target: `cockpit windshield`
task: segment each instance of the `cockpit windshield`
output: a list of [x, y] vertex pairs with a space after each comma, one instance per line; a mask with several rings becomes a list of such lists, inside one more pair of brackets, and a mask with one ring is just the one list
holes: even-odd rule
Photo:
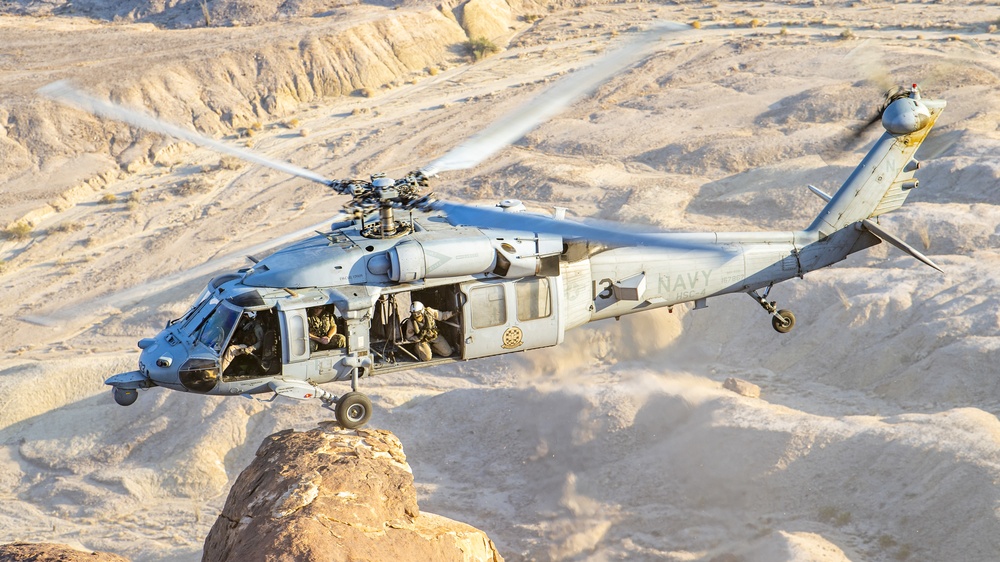
[[203, 325], [203, 321], [207, 313], [216, 307], [220, 301], [216, 298], [212, 297], [201, 301], [189, 310], [187, 314], [179, 320], [183, 322], [180, 328], [183, 332], [191, 334], [197, 331], [199, 327]]
[[197, 338], [202, 343], [213, 350], [217, 353], [221, 352], [240, 316], [241, 310], [232, 307], [226, 303], [221, 303], [211, 314], [204, 323]]
[[186, 311], [184, 315], [177, 319], [171, 320], [167, 323], [167, 327], [173, 325], [179, 322], [189, 323], [191, 319], [197, 315], [197, 311], [199, 311], [212, 294], [213, 290], [211, 286], [205, 288], [195, 301], [193, 305]]

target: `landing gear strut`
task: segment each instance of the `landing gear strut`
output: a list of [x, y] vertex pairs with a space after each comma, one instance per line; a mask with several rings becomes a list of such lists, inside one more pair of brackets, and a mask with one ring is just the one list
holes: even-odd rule
[[747, 292], [772, 316], [771, 322], [774, 329], [780, 333], [787, 333], [791, 331], [795, 324], [795, 315], [789, 310], [778, 310], [776, 307], [776, 301], [767, 301], [767, 297], [773, 285], [768, 285], [764, 290], [763, 295], [759, 294], [756, 290]]

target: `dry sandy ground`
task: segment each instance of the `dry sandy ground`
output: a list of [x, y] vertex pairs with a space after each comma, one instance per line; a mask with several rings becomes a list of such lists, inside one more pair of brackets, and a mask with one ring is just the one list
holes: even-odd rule
[[[759, 307], [742, 295], [711, 300], [708, 310], [647, 313], [578, 330], [560, 348], [372, 379], [364, 386], [376, 404], [372, 425], [396, 432], [405, 446], [426, 510], [474, 524], [488, 533], [507, 560], [745, 560], [749, 561], [988, 560], [1000, 556], [1000, 425], [998, 255], [1000, 115], [997, 8], [975, 3], [817, 2], [799, 6], [765, 3], [619, 4], [548, 10], [534, 23], [515, 20], [508, 49], [473, 66], [446, 52], [436, 74], [399, 72], [395, 84], [369, 97], [313, 97], [274, 116], [252, 140], [256, 150], [337, 177], [414, 170], [637, 29], [659, 19], [703, 23], [695, 34], [663, 41], [658, 51], [476, 170], [450, 175], [435, 187], [440, 194], [477, 202], [516, 196], [537, 207], [568, 206], [579, 215], [694, 230], [782, 230], [804, 226], [823, 204], [804, 187], [808, 182], [832, 192], [847, 176], [873, 137], [846, 151], [837, 142], [871, 113], [886, 82], [917, 83], [950, 103], [922, 156], [921, 186], [904, 208], [881, 221], [947, 269], [943, 276], [884, 246], [775, 289], [772, 295], [799, 317], [794, 333], [778, 336]], [[332, 416], [314, 404], [217, 399], [152, 390], [127, 409], [115, 405], [102, 379], [134, 365], [136, 341], [180, 314], [212, 273], [238, 266], [255, 245], [324, 221], [343, 203], [316, 186], [251, 166], [220, 165], [219, 156], [189, 146], [149, 140], [154, 157], [121, 172], [97, 121], [54, 114], [31, 125], [52, 135], [95, 134], [92, 148], [50, 144], [55, 156], [6, 148], [3, 223], [33, 218], [29, 239], [0, 241], [0, 541], [46, 540], [120, 553], [139, 561], [195, 559], [231, 484], [265, 435], [286, 427], [307, 428]], [[72, 76], [97, 92], [114, 91], [114, 78], [87, 78], [91, 67], [142, 80], [176, 58], [192, 65], [256, 34], [262, 52], [294, 35], [347, 24], [314, 18], [217, 30], [158, 30], [151, 25], [1, 16], [0, 44], [23, 46], [0, 51], [0, 83], [11, 106], [36, 103], [29, 92], [52, 79]], [[762, 399], [742, 398], [720, 387], [730, 375], [761, 385]], [[42, 36], [68, 54], [61, 63], [29, 48]], [[214, 87], [191, 80], [166, 89], [180, 97]], [[392, 10], [367, 6], [356, 17], [397, 17]], [[139, 35], [164, 48], [140, 48]], [[97, 172], [106, 178], [71, 189]]]

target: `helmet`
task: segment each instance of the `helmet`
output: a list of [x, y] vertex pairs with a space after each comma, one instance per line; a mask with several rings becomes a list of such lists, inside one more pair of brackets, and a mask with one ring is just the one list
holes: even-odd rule
[[423, 313], [425, 308], [421, 302], [417, 301], [413, 301], [411, 305], [410, 310], [411, 314], [416, 313]]

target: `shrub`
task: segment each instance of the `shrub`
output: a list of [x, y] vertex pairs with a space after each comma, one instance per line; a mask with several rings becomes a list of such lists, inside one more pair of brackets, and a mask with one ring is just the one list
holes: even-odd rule
[[465, 47], [474, 61], [478, 61], [492, 54], [499, 52], [499, 47], [485, 37], [477, 37], [466, 42]]
[[30, 237], [34, 227], [28, 221], [20, 221], [5, 229], [4, 233], [7, 238], [20, 241], [26, 240]]
[[82, 229], [84, 224], [74, 221], [70, 221], [72, 222], [62, 223], [51, 228], [51, 231], [57, 233], [74, 232]]
[[824, 523], [833, 525], [838, 527], [842, 527], [850, 523], [852, 519], [851, 513], [847, 511], [841, 511], [835, 507], [831, 506], [825, 506], [819, 509], [819, 520]]
[[108, 205], [116, 203], [118, 199], [116, 195], [112, 193], [107, 193], [103, 195], [99, 201], [102, 204]]
[[206, 192], [210, 190], [211, 184], [202, 178], [194, 178], [180, 182], [173, 190], [174, 194], [181, 197], [185, 197]]
[[690, 23], [691, 27], [695, 29], [701, 29], [702, 27], [702, 23], [698, 20], [696, 20]]
[[239, 158], [232, 156], [224, 156], [220, 158], [218, 167], [225, 170], [238, 170], [243, 166], [243, 162]]

